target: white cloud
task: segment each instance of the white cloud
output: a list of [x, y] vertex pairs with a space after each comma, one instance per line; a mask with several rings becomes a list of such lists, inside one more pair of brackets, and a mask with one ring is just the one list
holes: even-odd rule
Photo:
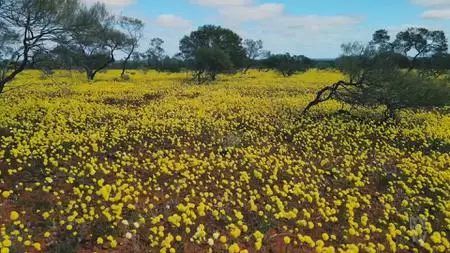
[[283, 16], [277, 19], [271, 24], [274, 28], [283, 29], [288, 29], [292, 31], [299, 30], [317, 32], [319, 32], [336, 29], [343, 26], [354, 25], [359, 24], [362, 20], [361, 18], [345, 16], [329, 16], [309, 15], [304, 16]]
[[344, 16], [330, 16], [308, 15], [289, 15], [285, 14], [285, 5], [280, 3], [269, 3], [259, 4], [253, 0], [191, 0], [193, 3], [205, 6], [212, 6], [216, 8], [222, 21], [229, 26], [237, 27], [243, 23], [265, 23], [273, 25], [279, 29], [300, 27], [314, 31], [317, 31], [345, 25], [351, 25], [359, 23], [361, 19], [356, 17]]
[[282, 15], [284, 11], [285, 6], [282, 4], [269, 3], [265, 4], [253, 6], [233, 6], [219, 9], [220, 15], [226, 20], [232, 22], [239, 23], [249, 21], [257, 21], [266, 20], [278, 17]]
[[429, 9], [422, 12], [421, 16], [423, 19], [436, 20], [450, 20], [450, 0], [413, 0], [411, 1], [415, 4], [421, 5]]
[[421, 14], [421, 17], [425, 19], [438, 20], [450, 20], [450, 9], [443, 9], [439, 10], [435, 9], [437, 10], [430, 10], [426, 11]]
[[135, 0], [83, 0], [88, 4], [93, 4], [97, 2], [103, 3], [109, 7], [123, 7], [131, 5], [135, 3], [137, 1]]
[[283, 27], [276, 28], [280, 23], [266, 24], [260, 26], [255, 29], [249, 29], [244, 33], [240, 35], [246, 38], [262, 39], [264, 43], [264, 48], [274, 53], [284, 53], [288, 52], [294, 54], [302, 54], [314, 58], [327, 58], [336, 57], [341, 53], [340, 44], [353, 41], [369, 40], [373, 31], [361, 26], [343, 26], [330, 29], [322, 27], [318, 30], [312, 31], [310, 27], [303, 26]]
[[243, 6], [251, 4], [255, 1], [251, 0], [191, 0], [192, 3], [204, 6], [210, 6], [214, 7], [221, 6]]
[[412, 0], [412, 2], [416, 4], [425, 6], [430, 7], [446, 6], [450, 6], [450, 0]]
[[192, 23], [190, 21], [178, 16], [170, 14], [163, 14], [156, 18], [154, 23], [159, 26], [163, 28], [176, 29], [188, 29], [192, 27]]
[[213, 19], [218, 23], [222, 24], [236, 32], [243, 38], [262, 39], [265, 44], [265, 48], [276, 53], [287, 52], [309, 55], [313, 57], [323, 57], [333, 50], [339, 53], [339, 47], [340, 43], [350, 40], [356, 39], [355, 34], [361, 35], [362, 32], [356, 31], [357, 25], [362, 22], [362, 18], [349, 16], [290, 15], [285, 12], [287, 8], [284, 4], [275, 2], [271, 3], [261, 3], [257, 0], [190, 0], [191, 3], [206, 7], [214, 8], [217, 12], [218, 19]]
[[276, 53], [281, 53], [288, 52], [296, 54], [303, 54], [312, 57], [331, 57], [338, 56], [340, 49], [340, 44], [345, 42], [369, 38], [370, 34], [365, 30], [356, 25], [360, 23], [363, 19], [344, 16], [320, 16], [316, 15], [296, 16], [289, 16], [285, 15], [266, 22], [261, 22], [257, 25], [255, 30], [245, 36], [252, 38], [261, 38], [264, 42], [266, 48]]

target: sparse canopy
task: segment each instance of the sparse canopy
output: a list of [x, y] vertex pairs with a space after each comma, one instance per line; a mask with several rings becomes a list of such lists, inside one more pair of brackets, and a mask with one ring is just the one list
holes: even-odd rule
[[141, 20], [131, 17], [121, 16], [118, 22], [121, 29], [127, 36], [127, 38], [122, 48], [122, 52], [126, 54], [125, 58], [122, 62], [122, 68], [121, 77], [123, 78], [127, 69], [128, 63], [139, 46], [139, 41], [142, 39], [143, 35], [144, 24]]
[[104, 69], [115, 61], [115, 55], [116, 51], [121, 50], [129, 46], [130, 39], [127, 35], [115, 27], [117, 23], [115, 17], [108, 12], [103, 4], [97, 3], [90, 7], [84, 7], [77, 16], [76, 21], [80, 28], [75, 29], [71, 29], [69, 35], [59, 39], [60, 44], [55, 51], [63, 62], [71, 62], [71, 66], [80, 67], [85, 70], [88, 79], [93, 80], [98, 72]]
[[150, 43], [150, 47], [149, 48], [146, 52], [145, 54], [147, 59], [147, 65], [151, 68], [155, 69], [158, 71], [162, 71], [163, 67], [163, 62], [166, 56], [165, 50], [163, 48], [164, 41], [160, 38], [153, 38]]
[[6, 84], [14, 79], [19, 73], [23, 71], [34, 57], [39, 53], [46, 52], [52, 44], [48, 41], [53, 41], [59, 36], [63, 35], [67, 30], [75, 27], [74, 17], [79, 11], [79, 4], [77, 0], [0, 0], [0, 93], [3, 91]]
[[263, 41], [261, 40], [257, 40], [257, 41], [249, 39], [244, 40], [244, 46], [247, 58], [246, 61], [246, 66], [243, 72], [246, 73], [254, 63], [255, 60], [260, 57], [265, 53], [263, 50]]

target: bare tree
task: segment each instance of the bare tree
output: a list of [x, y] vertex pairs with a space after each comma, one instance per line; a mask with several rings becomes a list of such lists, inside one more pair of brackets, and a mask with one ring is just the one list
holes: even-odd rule
[[39, 52], [46, 51], [54, 44], [49, 42], [64, 33], [73, 25], [72, 21], [75, 13], [79, 11], [79, 4], [77, 0], [0, 0], [0, 65], [1, 69], [0, 74], [0, 93], [3, 92], [5, 85], [12, 80], [25, 69], [33, 57]]
[[129, 61], [135, 52], [139, 45], [139, 41], [143, 38], [143, 33], [144, 23], [140, 20], [135, 18], [123, 16], [119, 18], [119, 24], [122, 30], [124, 31], [128, 38], [127, 39], [126, 44], [122, 49], [126, 56], [122, 63], [122, 68], [121, 77], [123, 78], [125, 74], [127, 67]]

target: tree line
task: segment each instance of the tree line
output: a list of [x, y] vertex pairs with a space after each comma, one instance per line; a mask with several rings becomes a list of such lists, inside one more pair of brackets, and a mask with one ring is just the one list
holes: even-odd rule
[[[216, 80], [217, 75], [225, 73], [246, 72], [253, 67], [262, 71], [275, 70], [285, 77], [313, 68], [328, 67], [337, 68], [348, 76], [348, 80], [342, 80], [319, 91], [316, 97], [305, 109], [305, 114], [312, 107], [330, 99], [334, 99], [355, 106], [386, 106], [388, 114], [392, 115], [395, 110], [406, 107], [429, 106], [439, 106], [448, 104], [450, 95], [449, 91], [448, 73], [450, 66], [447, 36], [441, 31], [433, 31], [423, 28], [409, 28], [391, 37], [386, 30], [377, 30], [368, 44], [355, 42], [342, 45], [342, 56], [335, 60], [325, 61], [315, 61], [303, 55], [273, 54], [265, 50], [261, 40], [243, 39], [231, 30], [216, 25], [204, 25], [182, 38], [179, 44], [179, 53], [173, 56], [167, 55], [164, 49], [164, 41], [159, 38], [152, 39], [147, 50], [140, 50], [139, 46], [144, 34], [144, 22], [133, 17], [117, 16], [109, 12], [104, 4], [98, 3], [88, 6], [77, 0], [0, 0], [0, 94], [4, 89], [6, 84], [27, 68], [37, 68], [49, 72], [53, 69], [75, 69], [85, 72], [87, 80], [94, 80], [97, 73], [111, 67], [120, 68], [122, 78], [127, 78], [126, 70], [130, 68], [152, 69], [171, 72], [190, 71], [195, 82], [202, 83]], [[124, 56], [120, 61], [116, 59], [118, 55]]]
[[[114, 15], [108, 11], [104, 4], [98, 3], [88, 6], [77, 0], [0, 0], [0, 94], [4, 89], [5, 85], [27, 68], [38, 68], [48, 72], [54, 69], [76, 69], [84, 71], [88, 80], [93, 80], [98, 72], [111, 67], [122, 69], [121, 77], [125, 77], [127, 68], [147, 68], [171, 72], [192, 71], [193, 77], [199, 82], [214, 80], [218, 74], [234, 72], [238, 70], [245, 72], [254, 67], [277, 69], [285, 76], [290, 76], [298, 70], [306, 69], [313, 62], [305, 56], [273, 55], [263, 49], [262, 40], [244, 40], [233, 31], [218, 26], [206, 25], [186, 36], [180, 42], [180, 52], [172, 57], [167, 55], [163, 47], [164, 41], [159, 38], [152, 39], [147, 50], [138, 51], [143, 36], [144, 22], [136, 18]], [[123, 56], [122, 60], [117, 60], [117, 55]]]

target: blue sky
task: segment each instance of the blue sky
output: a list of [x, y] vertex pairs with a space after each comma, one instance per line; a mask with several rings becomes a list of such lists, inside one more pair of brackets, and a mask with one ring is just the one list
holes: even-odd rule
[[[244, 38], [259, 39], [263, 40], [266, 49], [276, 53], [290, 52], [316, 58], [326, 58], [339, 56], [341, 43], [352, 41], [367, 41], [375, 30], [383, 28], [389, 30], [394, 35], [399, 31], [411, 26], [421, 26], [431, 29], [445, 30], [450, 35], [450, 0], [318, 0], [312, 1], [296, 0], [124, 0], [101, 0], [114, 12], [143, 19], [146, 23], [145, 37], [140, 48], [146, 48], [150, 39], [154, 37], [159, 37], [166, 41], [165, 48], [171, 55], [178, 51], [178, 42], [183, 36], [203, 24], [216, 24], [232, 29]], [[91, 3], [96, 0], [84, 0]]]

